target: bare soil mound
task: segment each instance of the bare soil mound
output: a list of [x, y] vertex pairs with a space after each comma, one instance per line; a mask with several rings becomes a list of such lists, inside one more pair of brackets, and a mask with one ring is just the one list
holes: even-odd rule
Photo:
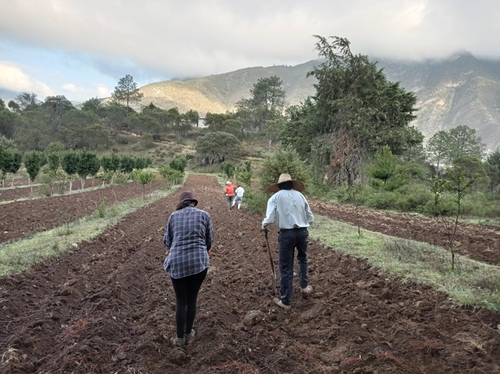
[[[128, 216], [119, 224], [88, 243], [82, 243], [77, 251], [34, 267], [30, 273], [0, 279], [1, 294], [0, 343], [0, 373], [335, 373], [496, 373], [500, 371], [500, 317], [485, 310], [451, 307], [446, 295], [420, 285], [403, 283], [382, 275], [362, 260], [340, 255], [312, 241], [309, 248], [310, 268], [310, 283], [315, 289], [310, 299], [304, 299], [296, 292], [290, 312], [278, 309], [272, 304], [271, 268], [260, 226], [262, 217], [249, 215], [237, 210], [226, 211], [223, 191], [214, 178], [205, 176], [191, 176], [181, 190]], [[170, 347], [168, 340], [174, 333], [175, 298], [169, 278], [162, 269], [165, 252], [162, 240], [164, 226], [178, 199], [180, 192], [191, 189], [200, 202], [198, 207], [209, 212], [213, 220], [216, 237], [211, 256], [211, 268], [199, 296], [199, 311], [195, 322], [196, 340], [184, 350]], [[276, 231], [269, 235], [273, 256], [277, 259]]]

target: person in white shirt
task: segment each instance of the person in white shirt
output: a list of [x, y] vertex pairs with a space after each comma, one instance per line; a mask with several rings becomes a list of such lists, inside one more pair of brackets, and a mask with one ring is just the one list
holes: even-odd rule
[[307, 297], [313, 292], [312, 288], [308, 283], [308, 260], [307, 256], [308, 234], [308, 228], [314, 219], [312, 212], [306, 199], [302, 193], [304, 186], [300, 181], [292, 180], [290, 174], [281, 174], [277, 183], [272, 185], [267, 188], [269, 192], [277, 192], [268, 200], [266, 216], [262, 223], [262, 230], [266, 230], [266, 226], [272, 223], [276, 223], [280, 229], [279, 234], [279, 258], [280, 280], [280, 289], [281, 299], [275, 298], [273, 303], [287, 310], [291, 308], [291, 299], [293, 292], [293, 275], [294, 253], [295, 248], [297, 248], [297, 260], [299, 268], [299, 284], [303, 296]]
[[235, 191], [235, 195], [236, 195], [232, 203], [232, 206], [234, 206], [237, 201], [238, 204], [238, 210], [240, 209], [242, 201], [243, 195], [245, 191], [239, 184], [237, 188]]

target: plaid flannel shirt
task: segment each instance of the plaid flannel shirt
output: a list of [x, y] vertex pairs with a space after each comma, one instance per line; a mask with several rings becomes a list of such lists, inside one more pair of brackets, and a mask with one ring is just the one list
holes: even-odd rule
[[170, 249], [169, 253], [164, 262], [164, 269], [172, 278], [177, 279], [200, 273], [209, 266], [209, 257], [207, 252], [210, 250], [214, 237], [214, 233], [211, 219], [209, 213], [191, 206], [189, 206], [171, 214], [166, 225], [163, 243]]

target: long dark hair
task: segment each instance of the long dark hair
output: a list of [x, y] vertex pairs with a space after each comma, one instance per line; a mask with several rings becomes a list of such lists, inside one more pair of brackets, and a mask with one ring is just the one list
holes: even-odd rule
[[193, 205], [193, 202], [190, 200], [185, 200], [180, 202], [179, 202], [177, 206], [176, 205], [176, 210], [180, 210], [185, 208], [186, 207]]

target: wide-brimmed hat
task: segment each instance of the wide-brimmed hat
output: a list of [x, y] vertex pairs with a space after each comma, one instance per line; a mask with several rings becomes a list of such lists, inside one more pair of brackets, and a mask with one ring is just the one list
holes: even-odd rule
[[192, 201], [195, 207], [198, 203], [198, 202], [194, 197], [193, 193], [191, 192], [186, 192], [188, 191], [181, 193], [180, 198], [180, 202], [188, 201]]
[[226, 184], [231, 184], [231, 182], [230, 181], [226, 181]]
[[277, 183], [270, 185], [267, 189], [268, 191], [273, 192], [278, 192], [280, 189], [278, 185], [282, 183], [291, 181], [294, 189], [300, 192], [304, 190], [304, 186], [303, 183], [297, 180], [292, 180], [290, 174], [281, 174], [279, 178]]

